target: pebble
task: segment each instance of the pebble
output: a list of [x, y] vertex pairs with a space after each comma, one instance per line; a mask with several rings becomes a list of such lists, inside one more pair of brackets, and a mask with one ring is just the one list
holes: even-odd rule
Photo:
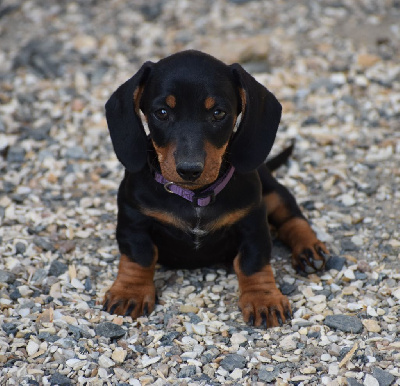
[[40, 346], [39, 344], [31, 340], [30, 340], [26, 348], [26, 350], [29, 356], [32, 356], [39, 350]]
[[119, 364], [124, 362], [126, 358], [127, 354], [127, 351], [123, 349], [118, 347], [113, 352], [111, 358], [114, 362], [119, 363]]
[[225, 356], [225, 358], [220, 362], [221, 367], [228, 371], [232, 371], [237, 368], [242, 369], [244, 368], [247, 361], [246, 360], [243, 356], [236, 354], [229, 354]]
[[105, 322], [100, 324], [95, 327], [95, 333], [98, 335], [108, 338], [119, 338], [125, 335], [126, 334], [126, 330], [120, 326], [114, 323], [109, 322]]
[[111, 359], [105, 355], [101, 355], [98, 360], [99, 366], [106, 369], [114, 366], [115, 364], [115, 362]]
[[387, 371], [383, 370], [378, 367], [374, 367], [376, 368], [373, 368], [373, 374], [374, 378], [378, 381], [379, 385], [380, 386], [388, 386], [392, 385], [395, 380], [395, 376], [390, 373]]
[[357, 317], [346, 315], [329, 315], [324, 319], [324, 324], [331, 328], [345, 332], [354, 333], [356, 334], [361, 332], [363, 328], [363, 324]]
[[381, 328], [378, 322], [374, 320], [370, 319], [364, 319], [362, 322], [362, 323], [368, 332], [372, 332], [379, 333], [381, 330]]
[[364, 385], [367, 386], [379, 386], [379, 384], [378, 380], [371, 375], [370, 374], [366, 374], [364, 381]]

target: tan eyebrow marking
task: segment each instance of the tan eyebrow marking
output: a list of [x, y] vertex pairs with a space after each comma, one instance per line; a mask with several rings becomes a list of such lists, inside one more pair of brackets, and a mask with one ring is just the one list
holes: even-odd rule
[[215, 99], [212, 97], [207, 97], [205, 100], [205, 108], [208, 110], [212, 108], [215, 104]]
[[167, 95], [166, 101], [167, 105], [171, 108], [175, 108], [176, 104], [176, 100], [175, 96], [171, 95], [169, 95], [168, 97]]

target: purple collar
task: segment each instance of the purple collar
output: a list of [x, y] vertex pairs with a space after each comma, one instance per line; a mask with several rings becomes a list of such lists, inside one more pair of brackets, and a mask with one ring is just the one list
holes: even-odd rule
[[199, 193], [196, 193], [191, 190], [183, 188], [167, 180], [159, 173], [155, 171], [155, 179], [158, 183], [163, 184], [166, 191], [180, 196], [194, 204], [194, 206], [204, 207], [214, 202], [216, 195], [222, 191], [228, 183], [233, 175], [235, 169], [232, 165], [228, 170], [222, 177], [217, 180], [210, 186], [204, 190]]

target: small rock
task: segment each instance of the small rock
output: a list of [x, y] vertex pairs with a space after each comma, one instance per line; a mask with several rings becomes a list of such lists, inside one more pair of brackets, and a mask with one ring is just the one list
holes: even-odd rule
[[395, 377], [392, 374], [377, 367], [373, 369], [373, 375], [377, 380], [379, 384], [379, 386], [389, 386], [395, 381]]
[[377, 63], [381, 60], [381, 58], [377, 56], [372, 54], [365, 53], [363, 54], [359, 54], [357, 57], [357, 64], [361, 66], [362, 67], [370, 67]]
[[190, 378], [196, 374], [196, 366], [192, 365], [187, 365], [189, 366], [184, 367], [180, 370], [178, 374], [178, 378]]
[[368, 373], [365, 377], [364, 382], [364, 386], [379, 386], [379, 384], [378, 380], [371, 375], [369, 374]]
[[0, 282], [3, 283], [12, 283], [14, 282], [16, 278], [15, 274], [12, 273], [8, 271], [2, 270], [0, 270]]
[[392, 296], [399, 300], [400, 300], [400, 288], [397, 289], [393, 291], [392, 292]]
[[33, 241], [35, 245], [45, 251], [50, 251], [54, 252], [55, 250], [53, 243], [42, 237], [36, 237]]
[[366, 319], [362, 321], [363, 326], [364, 325], [368, 332], [372, 332], [379, 333], [381, 330], [381, 328], [378, 322], [372, 319]]
[[61, 374], [57, 372], [53, 374], [50, 379], [50, 385], [64, 386], [68, 386], [72, 385], [72, 383], [70, 379], [64, 375]]
[[194, 313], [196, 314], [199, 310], [199, 308], [191, 305], [181, 305], [180, 308], [180, 312], [185, 313]]
[[26, 152], [25, 151], [22, 147], [12, 146], [14, 147], [10, 147], [7, 153], [7, 162], [10, 163], [23, 163], [24, 161]]
[[98, 362], [100, 367], [106, 368], [106, 369], [111, 367], [115, 365], [115, 362], [111, 359], [105, 355], [101, 355], [99, 358]]
[[273, 382], [279, 374], [280, 372], [278, 368], [264, 368], [258, 373], [258, 377], [260, 381], [264, 382], [269, 383]]
[[128, 352], [121, 347], [117, 347], [113, 352], [111, 356], [111, 358], [114, 362], [118, 363], [122, 363], [125, 359]]
[[339, 330], [344, 332], [355, 333], [359, 333], [363, 330], [363, 325], [359, 319], [355, 316], [343, 315], [329, 315], [324, 319], [324, 324], [331, 328]]
[[29, 356], [32, 356], [38, 351], [40, 346], [35, 342], [31, 340], [30, 340], [27, 346], [26, 345], [26, 350]]
[[108, 338], [119, 338], [125, 335], [127, 331], [120, 326], [116, 324], [109, 322], [104, 322], [95, 327], [95, 331], [96, 335], [99, 335]]
[[71, 147], [66, 150], [65, 157], [68, 159], [79, 160], [87, 158], [87, 156], [85, 152], [82, 147], [78, 146], [74, 147]]
[[231, 337], [231, 343], [239, 345], [245, 342], [247, 342], [248, 339], [247, 338], [244, 334], [238, 333], [233, 333]]
[[326, 264], [326, 270], [334, 269], [340, 272], [345, 264], [346, 260], [344, 257], [340, 257], [335, 255], [330, 257]]
[[3, 323], [1, 326], [4, 332], [8, 335], [14, 335], [16, 334], [18, 330], [17, 329], [17, 325], [13, 323], [5, 322], [7, 323]]
[[279, 345], [281, 348], [287, 351], [295, 350], [297, 347], [297, 342], [300, 337], [299, 333], [294, 333], [296, 334], [293, 334], [286, 336], [280, 340]]
[[247, 363], [246, 359], [242, 356], [237, 354], [228, 354], [221, 362], [220, 364], [222, 368], [228, 371], [232, 371], [236, 368], [240, 369], [244, 368], [246, 363]]
[[349, 269], [348, 269], [346, 270], [345, 270], [344, 274], [343, 274], [346, 279], [351, 280], [349, 281], [355, 280], [355, 275], [353, 270]]
[[344, 206], [348, 207], [353, 206], [356, 202], [355, 198], [352, 195], [348, 194], [344, 194], [340, 196], [339, 199], [342, 203]]

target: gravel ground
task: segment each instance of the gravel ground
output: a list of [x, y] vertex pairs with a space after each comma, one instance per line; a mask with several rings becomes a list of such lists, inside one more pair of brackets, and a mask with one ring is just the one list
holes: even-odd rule
[[[400, 3], [396, 0], [251, 1], [241, 0], [211, 0], [194, 2], [189, 0], [83, 1], [29, 1], [5, 0], [0, 3], [0, 311], [0, 385], [261, 385], [270, 383], [304, 385], [400, 385], [400, 226], [400, 23]], [[295, 311], [292, 323], [266, 331], [245, 326], [237, 309], [238, 287], [235, 275], [224, 270], [171, 271], [159, 269], [155, 278], [161, 301], [152, 316], [134, 321], [102, 312], [99, 303], [116, 276], [118, 253], [114, 232], [116, 221], [116, 192], [124, 171], [113, 153], [104, 116], [104, 103], [115, 88], [133, 74], [144, 60], [154, 60], [185, 48], [202, 49], [228, 62], [239, 61], [269, 87], [285, 107], [274, 153], [293, 137], [297, 139], [296, 153], [288, 165], [278, 170], [278, 176], [295, 194], [322, 240], [326, 241], [334, 255], [325, 273], [304, 277], [296, 275], [289, 263], [289, 251], [276, 240], [274, 252], [274, 265], [281, 291], [288, 295]]]

